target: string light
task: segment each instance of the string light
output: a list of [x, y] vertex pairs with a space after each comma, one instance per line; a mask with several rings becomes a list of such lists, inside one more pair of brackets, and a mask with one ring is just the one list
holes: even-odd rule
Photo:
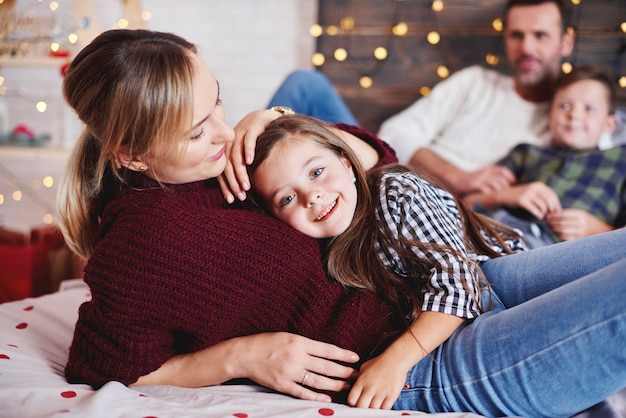
[[432, 31], [427, 34], [427, 40], [431, 45], [435, 45], [439, 43], [441, 39], [441, 37], [439, 33], [435, 31]]
[[344, 48], [338, 48], [335, 50], [333, 55], [336, 60], [340, 62], [345, 61], [348, 57], [348, 53], [346, 49]]
[[318, 67], [322, 66], [325, 62], [326, 60], [325, 56], [321, 53], [317, 52], [318, 53], [313, 54], [312, 59], [312, 64], [317, 67]]
[[[360, 49], [351, 49], [351, 41], [362, 35], [379, 32], [381, 27], [373, 26], [369, 28], [360, 26], [351, 12], [353, 7], [353, 0], [347, 0], [342, 3], [346, 9], [340, 12], [342, 16], [336, 24], [331, 24], [324, 27], [319, 24], [313, 25], [309, 31], [314, 38], [321, 38], [326, 35], [331, 36], [342, 34], [341, 41], [343, 45], [335, 45], [335, 50], [331, 53], [335, 61], [350, 63], [350, 69], [357, 73], [356, 81], [363, 88], [371, 88], [375, 83], [375, 77], [393, 55], [393, 47], [394, 39], [408, 35], [411, 23], [402, 18], [406, 0], [397, 0], [387, 39], [371, 49], [368, 55], [357, 56], [353, 52]], [[452, 72], [451, 67], [447, 61], [451, 57], [451, 52], [446, 50], [446, 41], [450, 42], [446, 36], [449, 30], [449, 23], [440, 29], [437, 16], [445, 9], [445, 0], [432, 0], [429, 5], [434, 15], [425, 19], [434, 22], [433, 26], [425, 31], [426, 42], [431, 45], [436, 46], [441, 57], [435, 68], [436, 74], [441, 79], [449, 77]], [[498, 36], [491, 36], [494, 40], [493, 51], [484, 54], [484, 62], [491, 67], [497, 67], [503, 60], [498, 51], [502, 48], [502, 38], [501, 34], [504, 30], [504, 23], [502, 18], [496, 18], [491, 21], [491, 26]], [[580, 13], [582, 0], [570, 0], [577, 10], [578, 14], [578, 19], [573, 18], [573, 24], [565, 28], [569, 34], [576, 35], [578, 30], [577, 25], [580, 20]], [[569, 61], [563, 62], [561, 68], [563, 72], [570, 72], [576, 61], [576, 49], [581, 42], [576, 42]], [[312, 63], [318, 68], [327, 62], [326, 55], [319, 50], [312, 57]], [[618, 85], [622, 88], [626, 88], [626, 75], [619, 74], [616, 78]], [[430, 87], [424, 86], [418, 89], [422, 96], [430, 95]], [[620, 33], [626, 33], [626, 21], [619, 21], [619, 29]], [[413, 31], [420, 33], [425, 28], [417, 26]], [[457, 35], [464, 34], [461, 30]]]
[[388, 56], [388, 52], [386, 48], [382, 47], [377, 47], [374, 51], [374, 57], [378, 60], [385, 60]]
[[492, 26], [497, 32], [501, 32], [504, 30], [504, 26], [503, 22], [501, 18], [497, 18], [492, 21]]
[[310, 35], [313, 37], [317, 38], [323, 35], [323, 30], [322, 26], [318, 24], [313, 24], [315, 25], [312, 25], [309, 31]]
[[408, 24], [404, 22], [400, 22], [398, 23], [392, 27], [392, 33], [397, 36], [405, 36], [408, 32]]
[[359, 83], [362, 88], [366, 89], [371, 88], [373, 84], [373, 80], [371, 77], [367, 76], [361, 76], [359, 79]]
[[437, 68], [437, 75], [441, 78], [443, 79], [448, 77], [450, 74], [450, 70], [444, 65], [439, 65]]
[[568, 74], [572, 71], [573, 67], [572, 63], [571, 63], [567, 61], [562, 63], [561, 68], [563, 72], [563, 73]]

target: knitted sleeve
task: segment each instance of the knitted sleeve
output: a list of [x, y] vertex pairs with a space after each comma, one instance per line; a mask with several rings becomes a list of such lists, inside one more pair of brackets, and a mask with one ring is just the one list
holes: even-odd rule
[[374, 134], [366, 130], [359, 127], [340, 123], [340, 124], [335, 125], [340, 129], [352, 134], [356, 136], [375, 148], [379, 156], [379, 160], [376, 166], [377, 167], [392, 163], [397, 163], [398, 159], [393, 148], [387, 143]]

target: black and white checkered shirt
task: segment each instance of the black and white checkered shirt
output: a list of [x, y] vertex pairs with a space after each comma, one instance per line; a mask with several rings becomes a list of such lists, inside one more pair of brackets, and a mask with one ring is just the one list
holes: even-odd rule
[[[417, 256], [438, 262], [440, 267], [431, 269], [428, 277], [424, 277], [428, 283], [422, 307], [423, 311], [436, 311], [470, 319], [480, 315], [480, 308], [461, 284], [465, 282], [474, 294], [478, 294], [476, 286], [478, 267], [477, 262], [487, 260], [488, 256], [474, 253], [466, 247], [458, 208], [453, 198], [448, 192], [436, 187], [412, 173], [404, 173], [387, 173], [382, 176], [377, 217], [379, 222], [385, 222], [396, 237], [402, 236], [407, 239], [425, 242], [432, 242], [450, 247], [464, 255], [466, 259], [447, 253], [432, 251], [423, 251], [415, 247], [411, 249]], [[379, 241], [375, 247], [385, 267], [401, 276], [408, 277], [412, 274], [424, 274], [417, 261], [401, 259], [396, 251], [390, 248], [382, 249]], [[507, 243], [513, 251], [523, 250], [523, 244], [518, 240]], [[504, 254], [502, 247], [494, 245], [494, 250]]]

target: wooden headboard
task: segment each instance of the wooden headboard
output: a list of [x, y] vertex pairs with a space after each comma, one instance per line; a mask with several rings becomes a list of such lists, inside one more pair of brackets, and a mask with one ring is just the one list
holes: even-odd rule
[[[444, 65], [450, 73], [474, 64], [489, 66], [508, 73], [508, 64], [504, 56], [501, 33], [494, 28], [494, 20], [502, 17], [505, 0], [319, 0], [319, 23], [324, 32], [317, 40], [317, 50], [324, 58], [324, 63], [318, 68], [330, 78], [363, 127], [376, 132], [383, 121], [412, 103], [424, 94], [442, 78], [437, 73], [439, 66]], [[573, 0], [566, 20], [577, 32], [576, 48], [568, 61], [572, 63], [594, 63], [602, 66], [618, 79], [626, 76], [626, 34], [620, 27], [626, 19], [626, 0], [577, 0]], [[400, 22], [406, 23], [406, 35], [400, 36], [392, 34], [392, 28]], [[618, 86], [618, 105], [626, 106], [626, 88]], [[387, 59], [379, 60], [373, 56], [377, 47], [386, 47]], [[428, 43], [427, 37], [430, 32], [438, 32], [441, 38], [437, 44]], [[348, 57], [340, 62], [333, 56], [338, 48], [344, 48]], [[363, 75], [370, 77], [372, 86], [364, 89], [359, 83]], [[440, 12], [432, 11], [435, 4], [444, 5]], [[573, 6], [574, 1], [581, 3]]]

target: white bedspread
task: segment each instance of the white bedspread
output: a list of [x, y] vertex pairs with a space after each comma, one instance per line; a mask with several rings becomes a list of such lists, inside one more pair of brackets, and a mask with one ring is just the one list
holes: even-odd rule
[[[246, 417], [253, 418], [276, 417], [355, 417], [366, 418], [412, 416], [425, 415], [419, 412], [369, 410], [352, 408], [342, 405], [299, 400], [252, 385], [227, 385], [197, 389], [189, 389], [166, 386], [127, 387], [117, 382], [111, 382], [95, 392], [89, 385], [67, 384], [63, 373], [79, 305], [89, 297], [88, 289], [81, 280], [65, 282], [64, 290], [37, 298], [21, 300], [0, 305], [0, 417], [14, 418], [21, 417], [138, 417]], [[465, 413], [430, 414], [430, 416], [445, 418], [477, 418], [477, 415]]]

